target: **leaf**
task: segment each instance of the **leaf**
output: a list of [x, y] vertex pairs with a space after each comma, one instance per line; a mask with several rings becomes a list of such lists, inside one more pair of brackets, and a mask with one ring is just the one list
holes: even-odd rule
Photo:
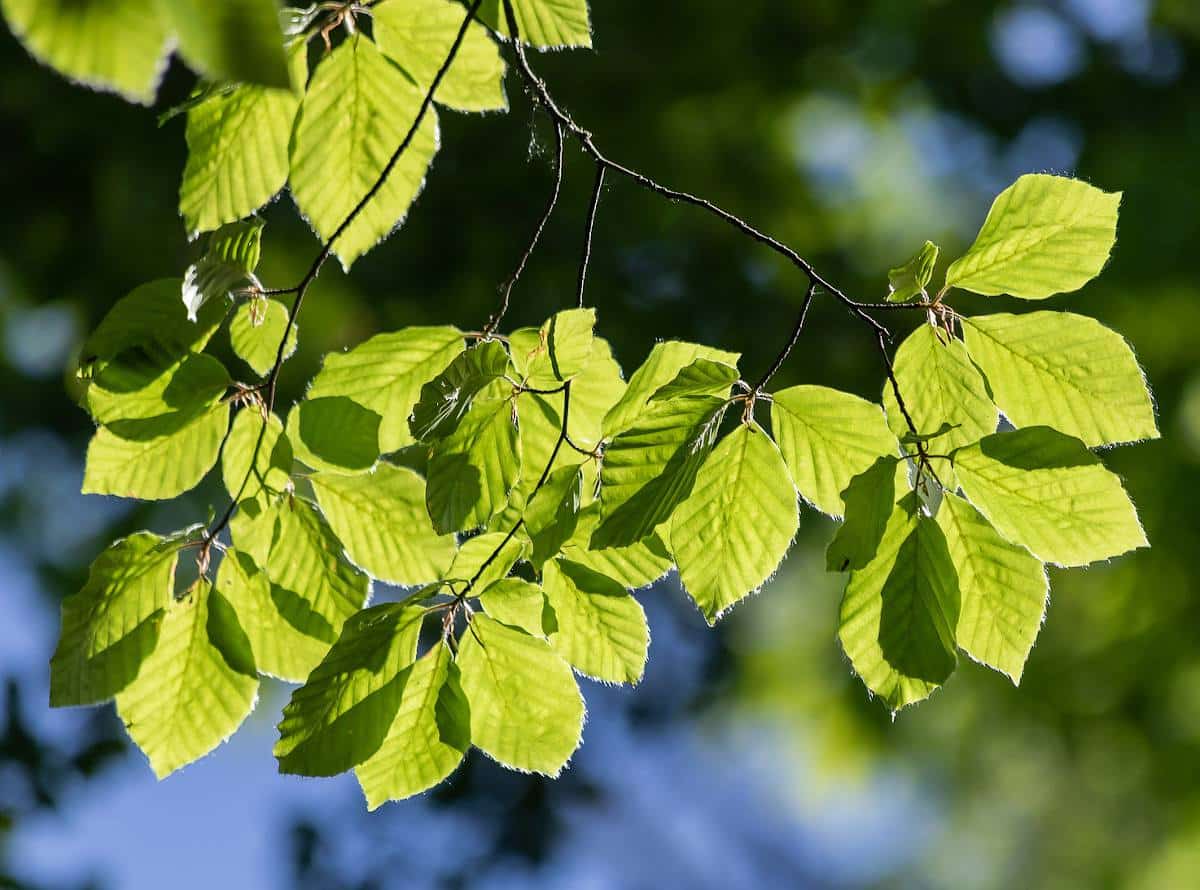
[[32, 55], [73, 81], [98, 90], [115, 92], [130, 101], [146, 105], [152, 104], [159, 81], [166, 67], [168, 30], [155, 4], [139, 0], [2, 0], [0, 6], [13, 32]]
[[931, 280], [939, 255], [939, 247], [932, 242], [927, 240], [924, 245], [914, 256], [901, 266], [888, 270], [889, 293], [886, 299], [890, 302], [905, 302], [925, 293], [925, 289]]
[[637, 684], [643, 676], [649, 643], [649, 633], [643, 608], [621, 584], [584, 566], [555, 558], [545, 564], [543, 578], [545, 596], [554, 613], [555, 629], [549, 636], [551, 647], [582, 674], [605, 682]]
[[1119, 555], [1148, 544], [1135, 510], [1116, 475], [1108, 471], [1081, 441], [1046, 427], [1032, 427], [989, 436], [955, 454], [955, 464], [964, 493], [1005, 538], [1027, 548], [1042, 561], [1065, 566], [1080, 566]]
[[508, 355], [499, 341], [485, 341], [472, 348], [459, 352], [443, 371], [420, 387], [420, 394], [412, 412], [410, 424], [411, 432], [416, 439], [426, 441], [445, 437], [454, 432], [471, 406], [475, 397], [488, 386], [507, 374], [509, 363]]
[[462, 332], [451, 326], [435, 327], [409, 327], [396, 332], [378, 334], [348, 352], [327, 354], [321, 371], [315, 377], [308, 392], [308, 398], [343, 396], [380, 415], [379, 446], [383, 453], [391, 453], [411, 444], [414, 440], [409, 431], [409, 420], [424, 384], [443, 372], [464, 349]]
[[592, 356], [594, 343], [595, 309], [567, 309], [555, 314], [540, 329], [524, 328], [510, 335], [510, 345], [513, 361], [522, 379], [536, 388], [551, 388], [580, 374], [588, 365]]
[[369, 809], [373, 810], [388, 800], [400, 800], [413, 796], [438, 784], [458, 766], [470, 746], [469, 709], [457, 680], [457, 669], [445, 644], [438, 644], [403, 672], [399, 706], [382, 744], [370, 758], [354, 769], [366, 797]]
[[842, 494], [846, 507], [845, 520], [827, 549], [826, 570], [837, 572], [863, 568], [875, 557], [897, 502], [910, 492], [908, 462], [894, 458], [880, 457], [866, 470], [854, 477]]
[[730, 387], [739, 379], [739, 372], [735, 366], [702, 358], [698, 358], [679, 372], [671, 382], [657, 389], [650, 399], [651, 402], [680, 397], [706, 395], [723, 396], [728, 394]]
[[290, 84], [276, 0], [157, 0], [165, 17], [177, 34], [180, 53], [194, 69], [212, 79], [244, 82], [271, 87], [287, 88]]
[[671, 549], [679, 567], [681, 581], [710, 624], [747, 595], [761, 587], [778, 569], [800, 526], [796, 493], [780, 450], [757, 424], [741, 424], [726, 436], [705, 460], [689, 497], [677, 509], [671, 523]]
[[1017, 684], [1044, 617], [1048, 592], [1046, 572], [1042, 564], [1025, 550], [1006, 541], [973, 506], [955, 494], [945, 493], [936, 519], [944, 534], [959, 583], [961, 606], [955, 633], [958, 646], [974, 659], [1008, 675]]
[[938, 429], [931, 432], [923, 433], [915, 433], [909, 432], [899, 437], [899, 442], [903, 445], [908, 445], [925, 444], [936, 440], [957, 429], [961, 425], [948, 423], [942, 424]]
[[944, 535], [936, 522], [920, 512], [912, 493], [897, 505], [876, 555], [865, 567], [850, 574], [840, 612], [839, 640], [855, 671], [893, 712], [926, 698], [950, 676], [956, 665], [954, 633], [960, 610], [957, 578]]
[[472, 743], [506, 767], [556, 777], [580, 743], [583, 720], [583, 700], [568, 664], [552, 651], [547, 642], [477, 613], [471, 620], [471, 629], [463, 635], [456, 662], [461, 674], [461, 685], [470, 709], [470, 734]]
[[662, 402], [649, 409], [636, 426], [618, 435], [606, 448], [601, 487], [602, 520], [591, 537], [592, 549], [628, 546], [650, 535], [691, 492], [697, 473], [714, 445], [726, 402], [714, 397], [688, 397]]
[[141, 666], [154, 649], [159, 636], [162, 619], [172, 595], [178, 548], [166, 545], [163, 538], [145, 531], [111, 544], [93, 563], [83, 589], [63, 600], [61, 612], [61, 629], [58, 644], [50, 664], [50, 703], [52, 707], [96, 704], [113, 697], [136, 679]]
[[253, 274], [259, 262], [261, 247], [261, 234], [265, 224], [260, 219], [226, 224], [210, 235], [204, 256], [187, 268], [182, 287], [182, 297], [190, 321], [196, 321], [199, 308], [210, 300], [232, 298], [236, 288], [255, 281]]
[[[330, 239], [360, 201], [374, 188], [394, 152], [400, 146], [422, 107], [423, 93], [368, 40], [359, 33], [340, 45], [317, 68], [302, 104], [291, 147], [291, 188], [298, 207], [322, 241]], [[426, 173], [439, 144], [436, 112], [430, 107], [403, 155], [371, 199], [333, 246], [345, 270], [402, 222], [423, 185]]]
[[600, 518], [600, 504], [594, 502], [580, 512], [574, 537], [563, 546], [562, 553], [565, 558], [615, 580], [627, 589], [636, 589], [644, 587], [663, 577], [672, 568], [672, 559], [664, 543], [656, 532], [639, 542], [623, 548], [589, 549], [591, 536]]
[[563, 467], [548, 476], [546, 482], [531, 499], [524, 512], [525, 530], [529, 536], [532, 544], [531, 560], [536, 568], [561, 551], [562, 545], [574, 535], [582, 500], [582, 476], [580, 470], [574, 467]]
[[970, 356], [981, 367], [998, 405], [1016, 427], [1049, 425], [1092, 446], [1159, 438], [1154, 408], [1142, 371], [1128, 343], [1121, 336], [1088, 317], [1066, 313], [1042, 311], [1020, 315], [1000, 314], [962, 319], [963, 333]]
[[495, 582], [505, 578], [519, 559], [525, 555], [525, 545], [516, 537], [509, 538], [507, 534], [499, 532], [480, 534], [463, 542], [445, 575], [446, 579], [464, 582], [472, 581], [479, 574], [472, 589], [482, 592]]
[[309, 776], [333, 776], [361, 764], [379, 750], [399, 710], [407, 675], [403, 670], [414, 663], [424, 608], [389, 602], [361, 611], [346, 622], [337, 641], [286, 705], [279, 726], [280, 737], [273, 750], [281, 772]]
[[218, 360], [207, 354], [188, 353], [164, 366], [160, 357], [154, 357], [141, 350], [132, 349], [115, 357], [97, 372], [87, 389], [87, 406], [94, 420], [103, 424], [124, 420], [143, 420], [170, 414], [194, 413], [212, 405], [224, 395], [232, 382], [228, 372]]
[[[701, 358], [736, 367], [741, 355], [696, 344], [680, 341], [665, 341], [655, 345], [646, 359], [629, 380], [628, 386], [619, 401], [610, 410], [602, 422], [605, 436], [614, 437], [640, 421], [650, 399], [659, 389], [673, 381], [684, 368]], [[707, 395], [724, 397], [727, 393], [727, 386]]]
[[232, 735], [254, 708], [259, 685], [249, 643], [229, 603], [203, 578], [197, 582], [183, 599], [171, 602], [163, 618], [157, 645], [144, 662], [136, 680], [117, 695], [115, 704], [131, 738], [146, 755], [156, 776], [161, 779], [207, 754]]
[[548, 606], [546, 594], [539, 585], [517, 578], [503, 578], [490, 584], [479, 595], [479, 600], [488, 615], [500, 622], [520, 629], [535, 636], [545, 636], [554, 629], [554, 611]]
[[[512, 0], [514, 12], [521, 41], [540, 48], [565, 47], [591, 47], [591, 33], [586, 0]], [[509, 30], [502, 0], [484, 0], [478, 14], [480, 19], [503, 36], [509, 36]]]
[[896, 438], [889, 430], [880, 406], [846, 393], [820, 386], [795, 386], [773, 394], [771, 409], [772, 430], [797, 489], [806, 500], [824, 513], [835, 516], [843, 515], [845, 511], [841, 494], [854, 477], [870, 468], [880, 456], [895, 456], [898, 452]]
[[234, 353], [246, 363], [258, 376], [265, 378], [274, 366], [285, 331], [287, 331], [287, 345], [283, 352], [282, 360], [290, 358], [297, 346], [297, 332], [295, 326], [289, 327], [289, 310], [283, 303], [272, 299], [254, 298], [243, 303], [236, 311], [230, 325], [229, 335]]
[[380, 455], [379, 432], [382, 420], [378, 414], [343, 396], [313, 397], [308, 398], [297, 404], [288, 415], [287, 432], [297, 458], [314, 469], [337, 473], [362, 473], [374, 466]]
[[[222, 476], [227, 492], [237, 501], [258, 497], [261, 493], [281, 494], [288, 489], [293, 461], [292, 449], [278, 416], [273, 414], [265, 421], [260, 412], [249, 408], [238, 411], [222, 450]], [[253, 461], [255, 471], [253, 475], [248, 475]]]
[[[462, 5], [444, 0], [387, 0], [371, 8], [373, 33], [380, 50], [397, 62], [423, 91], [428, 90], [446, 59], [463, 22], [465, 14]], [[508, 105], [503, 88], [505, 66], [497, 46], [481, 24], [472, 22], [450, 67], [439, 86], [434, 99], [441, 104], [464, 111], [506, 110]]]
[[453, 536], [434, 534], [426, 512], [424, 481], [414, 471], [381, 463], [371, 474], [353, 476], [319, 473], [309, 477], [321, 509], [354, 562], [375, 577], [398, 585], [413, 586], [428, 583], [443, 577], [457, 549]]
[[945, 284], [988, 295], [1007, 294], [1024, 299], [1043, 299], [1058, 293], [1075, 291], [1098, 275], [1108, 260], [1115, 238], [1121, 193], [1106, 193], [1079, 180], [1043, 174], [1025, 174], [997, 197], [971, 249], [949, 267]]

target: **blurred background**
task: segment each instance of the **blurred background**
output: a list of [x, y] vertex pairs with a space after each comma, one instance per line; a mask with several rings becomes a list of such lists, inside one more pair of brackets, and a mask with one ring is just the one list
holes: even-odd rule
[[[584, 683], [590, 713], [583, 747], [559, 782], [505, 772], [477, 754], [440, 790], [368, 816], [354, 781], [280, 778], [270, 752], [286, 687], [276, 684], [232, 742], [159, 785], [109, 708], [49, 712], [46, 685], [60, 599], [80, 586], [93, 555], [135, 526], [167, 531], [201, 519], [222, 495], [212, 483], [176, 505], [136, 505], [78, 494], [90, 421], [75, 404], [69, 372], [79, 341], [116, 299], [143, 281], [180, 274], [194, 255], [174, 206], [184, 155], [182, 120], [158, 128], [153, 112], [74, 87], [32, 61], [5, 30], [0, 35], [0, 374], [0, 888], [170, 888], [674, 887], [1167, 888], [1200, 886], [1200, 533], [1195, 502], [1200, 490], [1200, 275], [1200, 5], [1191, 0], [1047, 0], [1043, 2], [604, 0], [593, 9], [596, 50], [535, 57], [557, 95], [611, 156], [676, 187], [702, 193], [791, 244], [859, 299], [881, 298], [887, 271], [931, 237], [949, 259], [969, 243], [995, 193], [1024, 171], [1068, 172], [1125, 195], [1115, 259], [1099, 281], [1048, 306], [1092, 314], [1130, 338], [1156, 390], [1163, 440], [1105, 454], [1136, 500], [1154, 548], [1085, 571], [1053, 572], [1049, 615], [1020, 687], [965, 660], [942, 692], [893, 721], [852, 675], [835, 639], [839, 581], [822, 570], [831, 523], [806, 510], [800, 540], [775, 581], [710, 632], [671, 578], [641, 593], [653, 634], [647, 679], [632, 691]], [[443, 148], [408, 224], [344, 275], [330, 263], [308, 298], [297, 357], [286, 366], [284, 394], [295, 398], [325, 352], [407, 324], [452, 322], [473, 329], [486, 319], [548, 193], [547, 132], [510, 74], [510, 115], [441, 115]], [[611, 179], [601, 204], [588, 295], [624, 367], [635, 368], [656, 338], [688, 338], [743, 351], [746, 375], [755, 376], [778, 351], [804, 291], [800, 275], [711, 218]], [[535, 324], [571, 299], [592, 168], [570, 151], [564, 199], [515, 297], [509, 325]], [[823, 382], [878, 399], [883, 376], [871, 338], [831, 300], [819, 300], [802, 344], [776, 383]], [[293, 283], [318, 248], [286, 197], [268, 209], [262, 276], [269, 286]], [[172, 66], [157, 110], [186, 97], [191, 75]], [[966, 311], [1014, 310], [1010, 301], [953, 298]]]

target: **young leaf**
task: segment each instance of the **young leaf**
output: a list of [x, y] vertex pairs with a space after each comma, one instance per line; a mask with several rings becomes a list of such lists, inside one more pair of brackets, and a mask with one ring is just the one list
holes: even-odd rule
[[[602, 422], [605, 436], [614, 437], [628, 429], [641, 419], [650, 400], [657, 391], [674, 380], [684, 368], [701, 358], [736, 368], [741, 355], [692, 343], [680, 341], [665, 341], [655, 345], [646, 359], [629, 380], [628, 386], [618, 402], [610, 409]], [[725, 397], [728, 393], [728, 386], [722, 386], [704, 395]]]
[[575, 535], [561, 549], [564, 558], [613, 579], [627, 589], [636, 589], [648, 586], [668, 573], [672, 566], [672, 559], [662, 539], [655, 533], [634, 544], [622, 548], [589, 549], [591, 536], [600, 519], [600, 503], [593, 503], [580, 512]]
[[[260, 410], [243, 409], [236, 415], [222, 450], [221, 465], [224, 484], [231, 497], [239, 501], [258, 497], [263, 492], [282, 494], [288, 487], [293, 463], [292, 449], [278, 417], [273, 413], [265, 423]], [[253, 459], [255, 472], [247, 478]]]
[[726, 436], [705, 460], [689, 497], [677, 508], [671, 523], [671, 548], [678, 564], [682, 583], [710, 624], [743, 598], [760, 587], [776, 572], [798, 530], [799, 520], [796, 493], [780, 450], [757, 424], [742, 424]]
[[524, 512], [525, 523], [524, 528], [532, 543], [531, 562], [538, 567], [560, 551], [564, 543], [571, 538], [575, 531], [582, 500], [582, 474], [578, 467], [563, 467], [550, 474], [542, 488], [531, 498]]
[[964, 493], [1005, 538], [1027, 548], [1042, 561], [1065, 566], [1081, 566], [1148, 545], [1135, 510], [1117, 476], [1107, 470], [1082, 442], [1047, 427], [1033, 427], [992, 435], [956, 453], [955, 464]]
[[516, 537], [509, 538], [506, 533], [494, 532], [479, 535], [463, 542], [444, 578], [462, 582], [469, 582], [480, 574], [472, 590], [483, 591], [496, 582], [506, 577], [518, 560], [525, 556], [525, 545]]
[[546, 593], [537, 585], [518, 578], [504, 578], [490, 584], [479, 595], [479, 601], [489, 616], [504, 624], [521, 629], [534, 636], [544, 637], [556, 627], [553, 610], [548, 606]]
[[459, 765], [470, 746], [470, 711], [457, 680], [457, 668], [446, 645], [438, 644], [403, 672], [398, 708], [382, 744], [374, 755], [354, 769], [371, 811], [387, 801], [408, 798], [437, 785]]
[[476, 395], [493, 383], [506, 375], [509, 365], [508, 355], [501, 343], [491, 339], [459, 353], [442, 372], [421, 386], [418, 400], [413, 408], [410, 423], [411, 432], [416, 439], [424, 441], [445, 437], [453, 432], [469, 409]]
[[963, 319], [962, 326], [968, 352], [984, 373], [997, 403], [1015, 426], [1049, 425], [1092, 446], [1121, 443], [1159, 437], [1153, 405], [1143, 374], [1129, 345], [1121, 336], [1088, 317], [1066, 313], [1042, 311], [1020, 315], [1000, 314]]
[[171, 414], [199, 412], [217, 402], [226, 392], [232, 382], [228, 372], [218, 360], [207, 354], [189, 353], [163, 367], [160, 359], [135, 348], [116, 356], [97, 371], [87, 389], [87, 407], [94, 420], [104, 425], [122, 420], [142, 420]]
[[685, 396], [713, 395], [717, 396], [726, 395], [731, 387], [739, 378], [738, 370], [734, 366], [704, 358], [698, 358], [679, 372], [670, 382], [656, 390], [650, 399], [651, 402]]
[[234, 353], [240, 358], [260, 377], [266, 377], [275, 363], [281, 340], [287, 330], [287, 343], [282, 356], [285, 361], [293, 354], [297, 345], [297, 332], [295, 327], [288, 327], [289, 310], [279, 300], [256, 298], [244, 302], [236, 311], [230, 325], [229, 334]]
[[854, 477], [841, 495], [846, 505], [845, 520], [838, 529], [827, 550], [826, 559], [826, 570], [838, 572], [863, 568], [874, 559], [899, 499], [911, 492], [907, 462], [896, 458], [880, 457], [866, 470]]
[[924, 293], [927, 286], [932, 278], [939, 254], [939, 248], [932, 242], [927, 240], [922, 248], [910, 259], [899, 267], [888, 270], [889, 292], [887, 298], [888, 302], [906, 302]]
[[95, 704], [106, 701], [127, 687], [138, 675], [141, 665], [154, 649], [159, 636], [163, 615], [171, 599], [178, 548], [167, 545], [161, 537], [147, 532], [139, 532], [112, 545], [93, 562], [84, 588], [63, 600], [59, 641], [50, 665], [50, 703], [52, 707]]
[[1058, 293], [1075, 291], [1099, 274], [1107, 261], [1115, 240], [1121, 193], [1106, 193], [1079, 180], [1044, 174], [1026, 174], [996, 198], [974, 244], [965, 255], [954, 262], [947, 271], [946, 284], [986, 295], [1010, 294], [1023, 299], [1043, 299]]
[[1017, 685], [1044, 617], [1049, 583], [1043, 565], [1025, 550], [1005, 540], [973, 506], [955, 494], [946, 492], [938, 512], [937, 521], [944, 534], [959, 583], [961, 606], [956, 629], [957, 645], [974, 659], [1008, 675]]
[[443, 576], [457, 549], [452, 535], [436, 535], [430, 526], [425, 504], [425, 483], [414, 471], [383, 463], [370, 474], [354, 476], [319, 473], [309, 477], [318, 502], [331, 527], [344, 544], [351, 559], [373, 576], [394, 584], [413, 586], [432, 582]]
[[187, 269], [182, 286], [182, 298], [190, 321], [196, 321], [199, 309], [209, 300], [222, 300], [233, 297], [233, 289], [254, 281], [253, 274], [260, 258], [261, 234], [265, 224], [259, 219], [224, 225], [209, 236], [205, 254]]
[[583, 700], [569, 666], [542, 640], [477, 613], [471, 620], [471, 629], [463, 635], [456, 663], [460, 671], [461, 687], [469, 704], [471, 741], [475, 745], [503, 765], [513, 769], [556, 777], [580, 743], [583, 720]]
[[156, 776], [161, 779], [210, 752], [235, 732], [255, 706], [259, 684], [250, 645], [229, 603], [202, 577], [182, 600], [172, 601], [166, 611], [155, 650], [145, 659], [137, 679], [116, 696], [117, 710], [132, 740], [146, 755]]
[[310, 397], [295, 405], [287, 419], [287, 432], [297, 458], [312, 468], [329, 472], [349, 474], [366, 472], [374, 466], [380, 455], [379, 432], [382, 420], [377, 413], [344, 396], [315, 397]]
[[842, 516], [845, 511], [841, 494], [854, 477], [870, 468], [878, 457], [898, 454], [896, 439], [889, 429], [880, 406], [846, 393], [824, 387], [807, 385], [789, 388], [773, 394], [771, 409], [772, 430], [800, 495], [827, 515]]
[[[335, 49], [317, 68], [302, 104], [291, 148], [291, 188], [298, 207], [321, 239], [328, 240], [366, 194], [374, 187], [392, 155], [416, 119], [425, 95], [364, 36], [357, 34]], [[423, 186], [426, 172], [438, 147], [438, 127], [435, 110], [429, 108], [408, 147], [378, 191], [333, 246], [345, 269], [398, 226]]]
[[[541, 48], [568, 47], [591, 47], [591, 34], [588, 13], [587, 0], [511, 0], [521, 42]], [[510, 36], [503, 0], [484, 0], [478, 14], [480, 19], [503, 36]]]
[[514, 364], [520, 376], [530, 385], [536, 388], [551, 388], [580, 374], [589, 365], [595, 343], [593, 333], [596, 315], [595, 309], [569, 309], [555, 314], [538, 329], [524, 328], [510, 334], [510, 348]]
[[286, 88], [290, 85], [276, 0], [157, 0], [178, 38], [180, 53], [192, 67], [213, 80], [238, 81], [272, 87]]

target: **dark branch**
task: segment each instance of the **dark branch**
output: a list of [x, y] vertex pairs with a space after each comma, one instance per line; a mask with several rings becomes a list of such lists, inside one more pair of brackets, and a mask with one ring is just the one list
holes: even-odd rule
[[585, 225], [585, 233], [578, 279], [577, 296], [577, 308], [584, 308], [584, 298], [588, 269], [591, 253], [595, 223], [607, 167], [602, 163], [597, 162], [595, 178]]
[[[753, 388], [752, 393], [759, 394], [782, 367], [797, 343], [803, 331], [806, 321], [808, 312], [814, 298], [817, 286], [815, 282], [810, 282], [808, 287], [798, 316], [790, 338], [773, 363], [767, 371]], [[880, 336], [884, 336], [881, 331]]]

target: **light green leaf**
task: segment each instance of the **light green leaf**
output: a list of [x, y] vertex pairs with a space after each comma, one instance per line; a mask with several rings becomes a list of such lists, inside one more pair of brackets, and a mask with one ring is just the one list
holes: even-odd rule
[[[222, 451], [222, 474], [225, 487], [230, 496], [239, 501], [257, 497], [264, 492], [280, 494], [288, 489], [293, 461], [292, 449], [278, 417], [272, 413], [265, 422], [260, 411], [249, 408], [237, 412]], [[253, 460], [255, 473], [248, 477]]]
[[414, 471], [381, 463], [371, 474], [352, 476], [317, 473], [310, 480], [322, 511], [354, 562], [375, 577], [398, 585], [413, 586], [428, 583], [443, 577], [456, 551], [453, 535], [437, 535], [431, 528], [425, 505], [425, 483]]
[[926, 698], [950, 676], [956, 665], [954, 634], [960, 608], [957, 578], [945, 538], [936, 521], [920, 513], [914, 495], [910, 494], [896, 507], [875, 557], [866, 566], [850, 575], [841, 607], [839, 640], [855, 671], [893, 712]]
[[[701, 358], [736, 367], [740, 358], [739, 354], [681, 341], [665, 341], [655, 345], [646, 359], [629, 380], [628, 386], [619, 400], [610, 410], [602, 422], [605, 436], [613, 437], [628, 429], [640, 421], [652, 396], [662, 387], [672, 382], [684, 368]], [[706, 394], [725, 397], [728, 387]]]
[[591, 361], [594, 344], [595, 309], [566, 309], [554, 315], [538, 329], [527, 328], [514, 332], [510, 337], [510, 346], [514, 364], [523, 380], [535, 388], [551, 388], [580, 374]]
[[290, 85], [277, 0], [157, 0], [164, 16], [177, 35], [181, 54], [193, 68], [211, 79], [243, 82], [287, 89]]
[[655, 533], [628, 547], [589, 550], [591, 536], [600, 519], [600, 503], [592, 503], [580, 513], [575, 534], [563, 547], [562, 553], [565, 558], [615, 580], [627, 589], [636, 589], [644, 587], [663, 577], [672, 568], [672, 558], [659, 535]]
[[964, 493], [1005, 538], [1027, 548], [1042, 561], [1065, 566], [1078, 566], [1113, 557], [1148, 544], [1134, 507], [1116, 475], [1107, 470], [1082, 442], [1047, 427], [1033, 427], [989, 436], [955, 454], [955, 464]]
[[723, 396], [727, 395], [731, 387], [739, 378], [737, 367], [703, 358], [698, 358], [679, 372], [672, 381], [656, 390], [651, 397], [650, 402], [685, 396], [699, 396], [704, 395]]
[[179, 601], [172, 601], [166, 611], [155, 650], [145, 659], [137, 679], [116, 696], [116, 706], [131, 738], [146, 755], [156, 776], [161, 779], [207, 754], [232, 735], [254, 708], [259, 685], [250, 645], [229, 603], [202, 578]]
[[530, 500], [524, 512], [525, 529], [532, 543], [531, 561], [536, 568], [558, 553], [565, 542], [571, 538], [575, 531], [582, 500], [582, 475], [579, 469], [574, 467], [563, 467], [550, 474], [545, 483]]
[[232, 381], [227, 371], [219, 361], [207, 354], [189, 353], [165, 366], [161, 364], [162, 360], [141, 350], [132, 349], [115, 357], [101, 368], [87, 388], [88, 410], [97, 422], [107, 424], [122, 420], [143, 420], [170, 414], [194, 413], [212, 405], [225, 394]]
[[1153, 403], [1140, 367], [1126, 340], [1091, 318], [1067, 313], [1043, 311], [1020, 315], [1000, 314], [963, 319], [962, 326], [968, 352], [984, 373], [997, 403], [1016, 427], [1047, 425], [1083, 440], [1089, 447], [1159, 437]]
[[1008, 675], [1015, 684], [1019, 683], [1026, 660], [1035, 640], [1045, 613], [1048, 591], [1046, 572], [1042, 564], [1025, 550], [1006, 541], [973, 506], [955, 494], [945, 493], [936, 519], [945, 536], [948, 549], [958, 577], [961, 605], [956, 630], [957, 644], [971, 657]]
[[842, 494], [846, 508], [845, 520], [836, 533], [827, 550], [826, 563], [827, 570], [836, 572], [862, 568], [875, 557], [898, 500], [911, 492], [908, 462], [894, 458], [880, 457], [866, 470], [854, 477]]
[[871, 467], [880, 456], [895, 456], [898, 452], [896, 438], [889, 430], [880, 406], [846, 393], [824, 387], [807, 385], [789, 388], [773, 394], [771, 409], [772, 430], [798, 491], [807, 501], [826, 514], [840, 516], [845, 513], [842, 493], [853, 478]]
[[727, 610], [762, 585], [776, 572], [799, 528], [797, 495], [780, 450], [757, 424], [741, 424], [726, 436], [705, 460], [689, 497], [678, 507], [671, 521], [671, 548], [679, 567], [681, 581], [711, 625]]
[[1075, 291], [1098, 275], [1108, 260], [1115, 238], [1121, 193], [1106, 193], [1079, 180], [1043, 174], [1026, 174], [997, 197], [974, 243], [967, 253], [950, 265], [945, 284], [988, 295], [1007, 294], [1025, 299], [1043, 299], [1058, 293]]
[[535, 636], [545, 636], [554, 629], [554, 612], [548, 605], [546, 595], [539, 585], [517, 578], [504, 578], [490, 584], [479, 595], [479, 600], [488, 615], [500, 622], [520, 629]]
[[583, 719], [583, 701], [569, 666], [542, 640], [476, 613], [462, 638], [457, 659], [462, 689], [469, 704], [471, 741], [504, 766], [556, 777], [580, 743]]
[[[372, 8], [373, 35], [380, 49], [402, 67], [423, 91], [428, 90], [446, 59], [464, 20], [465, 12], [461, 4], [440, 0], [387, 0]], [[497, 46], [484, 27], [477, 22], [472, 22], [452, 63], [437, 90], [435, 100], [441, 104], [464, 111], [505, 110], [508, 106], [503, 87], [505, 67]]]
[[274, 365], [286, 329], [287, 344], [282, 357], [285, 361], [294, 353], [297, 346], [297, 332], [295, 327], [288, 328], [289, 310], [281, 302], [272, 299], [254, 298], [243, 303], [236, 311], [230, 325], [229, 335], [234, 353], [240, 358], [260, 377], [266, 377]]
[[[318, 66], [302, 104], [291, 148], [291, 188], [299, 209], [322, 240], [328, 240], [377, 181], [417, 117], [425, 95], [370, 42], [359, 33], [338, 47]], [[426, 173], [439, 144], [436, 110], [429, 108], [409, 145], [379, 190], [333, 246], [345, 269], [398, 226], [423, 186]]]
[[518, 537], [509, 538], [505, 532], [489, 532], [469, 539], [463, 542], [444, 578], [462, 582], [469, 582], [480, 574], [472, 590], [483, 591], [494, 583], [506, 577], [518, 560], [524, 556], [526, 547]]
[[457, 679], [457, 668], [452, 661], [449, 648], [443, 644], [438, 644], [400, 674], [403, 678], [398, 709], [382, 744], [374, 755], [354, 769], [366, 797], [369, 809], [373, 810], [388, 800], [400, 800], [413, 796], [438, 784], [458, 766], [470, 746], [469, 709]]
[[548, 635], [552, 648], [584, 675], [607, 682], [637, 684], [643, 676], [649, 642], [649, 633], [643, 608], [621, 584], [588, 568], [566, 560], [554, 559], [545, 564], [543, 578], [544, 594], [554, 613], [555, 629]]
[[50, 703], [52, 707], [97, 704], [114, 696], [135, 680], [143, 663], [155, 648], [164, 614], [172, 596], [178, 548], [165, 543], [163, 538], [148, 532], [139, 532], [111, 545], [93, 562], [84, 588], [63, 600], [59, 641], [50, 665]]
[[889, 270], [889, 293], [886, 299], [890, 302], [905, 302], [925, 293], [926, 288], [932, 278], [939, 254], [939, 248], [932, 242], [927, 240], [924, 245], [914, 256], [901, 266]]
[[[541, 48], [564, 47], [591, 47], [591, 33], [588, 13], [587, 0], [512, 0], [520, 41]], [[509, 36], [509, 30], [502, 0], [484, 0], [478, 14], [480, 19], [502, 35]]]
[[287, 432], [297, 458], [312, 468], [335, 473], [362, 473], [374, 466], [380, 455], [379, 434], [382, 419], [377, 413], [344, 396], [310, 397], [295, 406], [288, 416]]
[[156, 6], [143, 0], [1, 0], [0, 5], [12, 31], [35, 58], [51, 66], [70, 79], [95, 89], [114, 92], [131, 101], [147, 105], [152, 104], [160, 78], [166, 67], [168, 29]]
[[421, 386], [419, 398], [412, 410], [410, 428], [414, 438], [425, 441], [445, 437], [453, 432], [469, 409], [475, 397], [484, 389], [506, 375], [509, 365], [508, 355], [502, 344], [497, 341], [485, 341], [465, 351], [461, 350], [442, 372]]
[[209, 236], [204, 255], [187, 269], [182, 286], [182, 297], [190, 321], [196, 321], [199, 309], [209, 300], [223, 300], [235, 297], [234, 290], [256, 281], [253, 274], [259, 262], [261, 247], [261, 234], [265, 224], [259, 219], [226, 224]]

